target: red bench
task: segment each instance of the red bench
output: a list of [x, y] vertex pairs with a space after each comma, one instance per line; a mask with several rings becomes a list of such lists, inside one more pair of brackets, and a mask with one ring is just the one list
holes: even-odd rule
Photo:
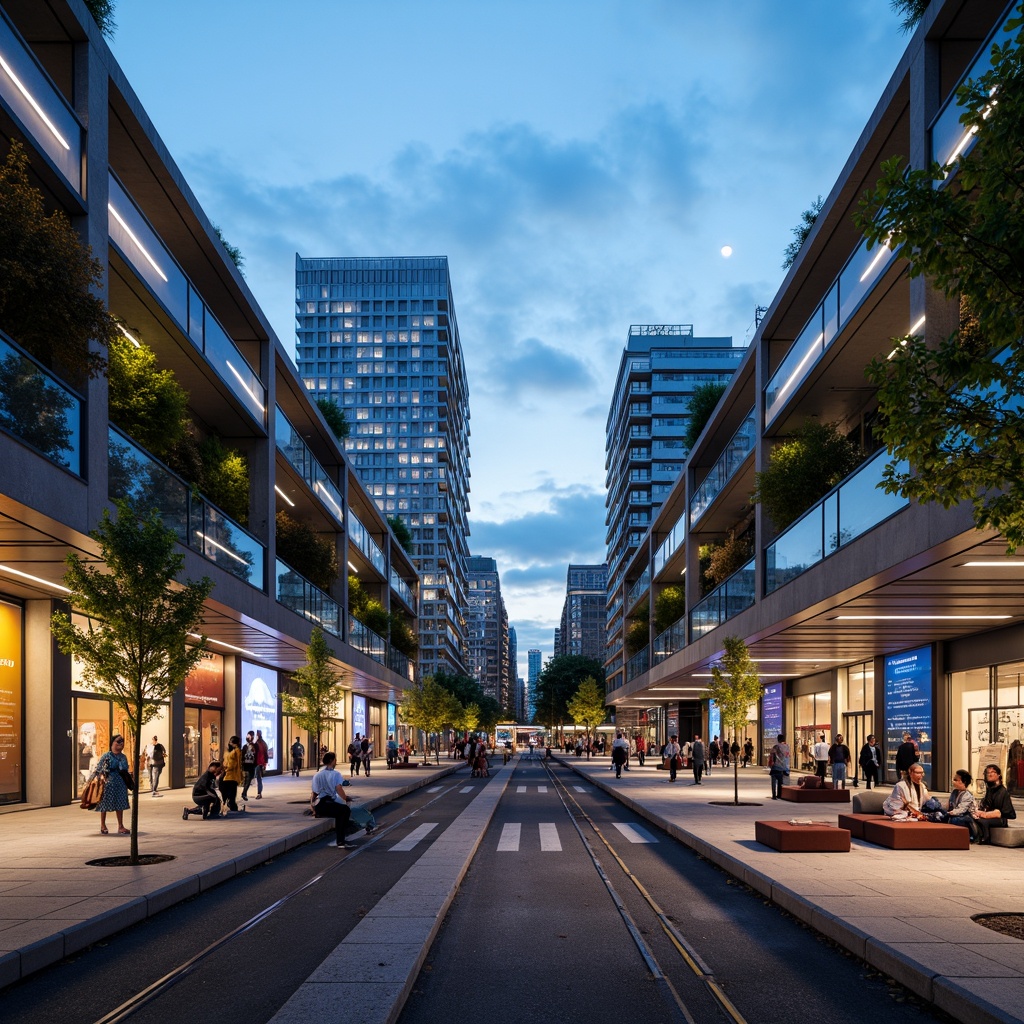
[[797, 786], [782, 786], [780, 795], [783, 800], [800, 803], [833, 803], [838, 802], [849, 803], [851, 798], [850, 790], [846, 789], [818, 788], [808, 788]]
[[968, 829], [954, 825], [915, 821], [897, 822], [887, 818], [874, 818], [863, 822], [863, 837], [866, 841], [895, 850], [970, 850], [970, 833]]
[[755, 837], [757, 841], [780, 852], [849, 852], [851, 847], [851, 835], [849, 831], [823, 822], [801, 823], [794, 824], [788, 821], [760, 821], [755, 821]]

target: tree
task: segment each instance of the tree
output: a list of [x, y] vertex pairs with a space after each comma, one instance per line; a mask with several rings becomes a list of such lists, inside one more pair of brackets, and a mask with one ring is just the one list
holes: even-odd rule
[[413, 549], [413, 537], [409, 528], [400, 516], [395, 515], [387, 517], [387, 521], [396, 539], [405, 552], [411, 554]]
[[862, 451], [856, 443], [839, 432], [837, 424], [808, 420], [791, 438], [774, 448], [769, 458], [768, 468], [756, 474], [756, 489], [751, 501], [761, 503], [777, 529], [782, 531], [857, 467], [862, 460]]
[[895, 13], [903, 16], [901, 27], [905, 33], [912, 31], [921, 20], [931, 0], [890, 0], [890, 6]]
[[993, 71], [957, 90], [965, 130], [975, 132], [974, 148], [958, 158], [956, 169], [937, 166], [905, 171], [902, 160], [887, 161], [876, 187], [865, 195], [855, 222], [872, 244], [903, 245], [899, 258], [907, 260], [911, 277], [923, 276], [948, 299], [960, 304], [959, 328], [938, 343], [916, 335], [894, 340], [891, 356], [874, 359], [866, 375], [879, 388], [880, 437], [891, 458], [884, 472], [884, 489], [922, 503], [936, 502], [947, 508], [970, 500], [976, 526], [1001, 531], [1011, 552], [1024, 542], [1024, 412], [1020, 398], [1024, 391], [1024, 199], [1021, 148], [1024, 131], [1024, 36], [1019, 15], [1008, 23], [1016, 38], [993, 50]]
[[604, 688], [599, 686], [593, 676], [589, 676], [582, 680], [577, 690], [567, 703], [567, 710], [576, 725], [582, 725], [586, 728], [587, 740], [587, 759], [590, 760], [591, 744], [591, 729], [604, 721], [606, 717], [606, 705]]
[[231, 518], [243, 525], [248, 524], [249, 500], [249, 479], [248, 462], [246, 456], [237, 450], [226, 447], [215, 434], [204, 439], [199, 446], [202, 469], [200, 480], [193, 482], [198, 484], [200, 491]]
[[435, 747], [435, 763], [439, 763], [439, 737], [445, 725], [454, 724], [463, 714], [462, 705], [451, 693], [435, 681], [434, 677], [427, 676], [416, 686], [406, 691], [399, 709], [399, 714], [404, 722], [424, 732], [428, 738], [433, 735], [437, 741]]
[[627, 654], [631, 657], [637, 655], [648, 647], [650, 640], [650, 610], [649, 601], [646, 601], [629, 614], [629, 623], [625, 630], [624, 641]]
[[113, 15], [115, 5], [114, 0], [84, 0], [86, 7], [90, 12], [104, 36], [109, 39], [113, 38], [116, 25]]
[[292, 716], [299, 727], [308, 731], [316, 739], [316, 752], [318, 757], [323, 753], [321, 742], [326, 722], [334, 717], [336, 708], [344, 696], [343, 675], [331, 665], [332, 653], [321, 629], [314, 626], [306, 650], [306, 663], [292, 674], [298, 686], [298, 694], [281, 694], [282, 712]]
[[655, 600], [655, 635], [661, 635], [684, 616], [686, 609], [685, 587], [677, 585], [670, 585], [662, 588]]
[[802, 212], [800, 223], [791, 229], [795, 239], [784, 248], [784, 260], [781, 269], [788, 270], [796, 260], [806, 240], [810, 233], [823, 206], [823, 200], [820, 193], [809, 208]]
[[309, 526], [293, 518], [282, 509], [275, 514], [277, 555], [297, 572], [323, 591], [328, 591], [338, 577], [336, 546], [326, 538], [322, 538]]
[[[195, 638], [202, 621], [204, 604], [212, 589], [212, 580], [176, 582], [185, 558], [176, 549], [176, 534], [163, 526], [156, 509], [145, 513], [127, 500], [117, 500], [115, 520], [105, 508], [99, 526], [90, 534], [99, 545], [103, 568], [97, 568], [75, 553], [67, 555], [64, 579], [70, 605], [89, 618], [87, 629], [74, 625], [67, 612], [54, 612], [50, 626], [60, 650], [82, 662], [83, 676], [101, 694], [109, 698], [130, 723], [131, 765], [137, 770], [143, 726], [155, 718], [205, 652], [206, 636]], [[139, 786], [132, 793], [131, 863], [138, 864], [138, 832]]]
[[[720, 710], [723, 732], [728, 728], [735, 739], [746, 724], [750, 706], [760, 699], [763, 689], [756, 667], [743, 640], [734, 636], [727, 636], [724, 641], [724, 651], [719, 664], [712, 665], [712, 681], [703, 697], [713, 701]], [[739, 805], [738, 780], [739, 759], [735, 755], [732, 759], [734, 771], [734, 803]], [[727, 741], [723, 734], [723, 743]]]
[[706, 575], [713, 587], [717, 587], [749, 561], [753, 553], [753, 531], [746, 531], [738, 535], [732, 533], [723, 543], [710, 545], [708, 565]]
[[327, 424], [339, 442], [350, 435], [350, 426], [343, 410], [334, 399], [326, 397], [317, 397], [316, 404], [322, 413]]
[[230, 260], [232, 261], [238, 271], [244, 276], [244, 269], [245, 259], [240, 249], [227, 240], [219, 226], [213, 224], [213, 229]]
[[726, 383], [712, 382], [706, 382], [696, 385], [689, 400], [688, 407], [688, 419], [683, 438], [683, 445], [687, 450], [691, 450], [712, 415], [727, 387]]
[[115, 321], [93, 289], [102, 286], [103, 267], [82, 243], [63, 211], [46, 214], [43, 194], [28, 181], [29, 160], [22, 145], [15, 140], [0, 171], [0, 328], [48, 367], [77, 387], [102, 370], [105, 361], [101, 353], [89, 350], [91, 340], [105, 346], [119, 334]]
[[600, 661], [580, 655], [557, 655], [547, 662], [537, 679], [535, 695], [536, 719], [553, 730], [557, 728], [560, 736], [565, 722], [569, 719], [568, 702], [578, 690], [580, 683], [590, 675], [603, 687], [605, 680], [604, 668]]

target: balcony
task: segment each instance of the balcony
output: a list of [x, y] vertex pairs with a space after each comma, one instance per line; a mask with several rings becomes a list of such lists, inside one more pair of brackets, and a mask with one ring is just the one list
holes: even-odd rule
[[411, 589], [403, 578], [392, 568], [390, 572], [390, 584], [391, 588], [406, 604], [411, 609], [415, 611], [416, 607], [415, 599]]
[[84, 131], [76, 116], [6, 16], [0, 10], [0, 100], [42, 152], [46, 154], [76, 194], [82, 196], [82, 143]]
[[626, 665], [626, 683], [648, 671], [649, 667], [649, 650], [646, 648], [630, 658]]
[[[888, 459], [888, 453], [884, 449], [867, 461], [775, 540], [766, 550], [766, 573], [765, 591], [768, 595], [908, 505], [910, 501], [894, 494], [888, 494], [879, 488]], [[900, 472], [906, 471], [906, 463], [900, 465]]]
[[725, 450], [697, 489], [690, 503], [689, 517], [692, 528], [736, 473], [756, 444], [757, 436], [755, 413], [752, 408], [728, 444]]
[[263, 591], [265, 547], [218, 509], [193, 491], [184, 481], [111, 426], [108, 435], [108, 493], [112, 499], [129, 498], [143, 510], [156, 509], [166, 527], [173, 530], [179, 542], [202, 555], [236, 577]]
[[277, 602], [339, 639], [343, 638], [342, 629], [343, 618], [341, 606], [326, 594], [308, 581], [279, 558], [276, 562], [276, 586], [275, 595]]
[[626, 607], [632, 608], [639, 599], [650, 587], [650, 575], [649, 570], [645, 570], [640, 578], [632, 585], [627, 594], [626, 603]]
[[280, 408], [277, 406], [275, 420], [275, 441], [277, 448], [326, 508], [341, 527], [345, 526], [342, 496], [340, 490], [312, 454], [307, 446], [292, 426]]
[[182, 332], [205, 357], [220, 378], [261, 427], [266, 425], [266, 390], [238, 349], [203, 301], [158, 235], [114, 176], [109, 174], [108, 232], [111, 243], [175, 321]]
[[666, 630], [655, 638], [653, 649], [653, 664], [657, 665], [681, 649], [686, 645], [686, 616], [684, 615]]
[[81, 477], [81, 432], [83, 402], [46, 369], [0, 333], [0, 427], [57, 465]]
[[356, 515], [349, 509], [347, 513], [347, 521], [349, 538], [382, 576], [386, 575], [387, 568], [384, 553], [376, 543]]
[[876, 245], [870, 252], [866, 241], [862, 240], [791, 347], [765, 389], [765, 427], [775, 419], [821, 357], [882, 277], [899, 248], [893, 249]]
[[739, 569], [695, 606], [689, 615], [691, 642], [755, 604], [755, 560], [751, 559], [748, 563]]

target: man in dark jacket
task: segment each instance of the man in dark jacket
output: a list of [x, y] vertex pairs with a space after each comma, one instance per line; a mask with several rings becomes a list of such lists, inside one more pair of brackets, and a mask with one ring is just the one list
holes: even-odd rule
[[910, 733], [904, 733], [903, 738], [903, 742], [897, 749], [895, 757], [895, 766], [897, 774], [897, 781], [911, 766], [919, 761], [919, 754], [916, 747], [913, 742]]
[[877, 745], [875, 736], [871, 733], [867, 739], [859, 754], [859, 763], [866, 779], [866, 788], [870, 790], [873, 781], [876, 786], [879, 782], [882, 759], [881, 748]]
[[215, 760], [210, 762], [207, 771], [202, 774], [196, 782], [193, 788], [192, 796], [195, 806], [191, 808], [187, 807], [183, 808], [183, 820], [187, 821], [190, 814], [201, 814], [204, 821], [220, 817], [221, 803], [217, 787], [217, 780], [224, 771], [220, 761]]

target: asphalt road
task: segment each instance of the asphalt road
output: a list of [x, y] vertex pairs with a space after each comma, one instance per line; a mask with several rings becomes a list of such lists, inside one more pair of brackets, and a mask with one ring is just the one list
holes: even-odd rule
[[[540, 1014], [546, 1020], [595, 1020], [625, 1012], [649, 1024], [721, 1021], [773, 1022], [782, 1017], [841, 1024], [878, 1019], [890, 1024], [945, 1019], [711, 865], [568, 770], [525, 759], [519, 763], [402, 1014], [401, 1024], [433, 1024], [447, 1017]], [[379, 833], [353, 853], [338, 853], [322, 838], [159, 915], [5, 991], [0, 1012], [4, 1024], [52, 1019], [67, 1024], [94, 1024], [167, 975], [176, 982], [126, 1018], [135, 1024], [160, 1024], [189, 1019], [266, 1021], [486, 785], [462, 772], [376, 811]], [[256, 923], [219, 945], [182, 975], [179, 968], [256, 917]], [[690, 959], [689, 964], [658, 920], [658, 908]]]

